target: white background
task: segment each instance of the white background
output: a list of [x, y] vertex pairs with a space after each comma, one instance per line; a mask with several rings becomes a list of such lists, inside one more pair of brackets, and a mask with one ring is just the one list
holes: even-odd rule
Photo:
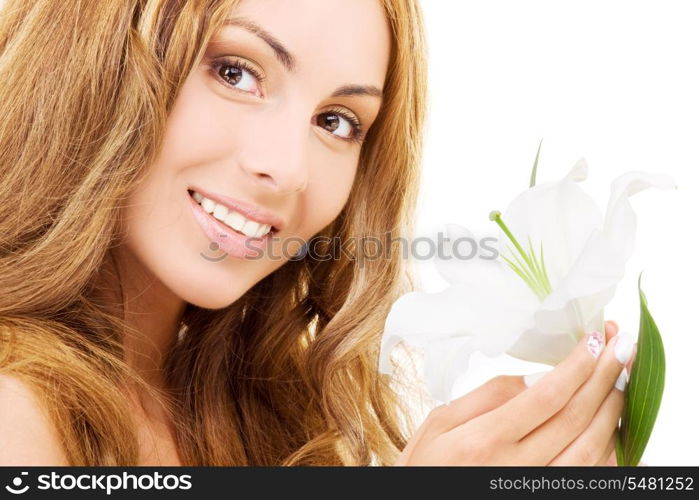
[[[591, 174], [581, 186], [605, 209], [611, 180], [629, 169], [671, 173], [679, 187], [676, 191], [647, 190], [630, 199], [638, 217], [636, 248], [612, 304], [605, 310], [605, 318], [616, 320], [622, 328], [637, 332], [639, 308], [635, 280], [643, 269], [643, 287], [665, 343], [667, 364], [665, 392], [657, 423], [642, 461], [652, 465], [699, 465], [697, 421], [697, 353], [699, 336], [695, 315], [699, 309], [697, 239], [699, 207], [699, 38], [699, 3], [692, 1], [506, 1], [500, 0], [466, 1], [422, 0], [429, 42], [430, 116], [417, 233], [432, 234], [443, 222], [459, 223], [475, 232], [495, 230], [487, 215], [493, 209], [504, 210], [511, 199], [526, 187], [539, 140], [543, 138], [538, 183], [561, 178], [580, 156], [587, 159]], [[529, 373], [548, 367], [503, 356], [494, 360], [476, 353], [467, 372], [455, 386], [454, 398], [499, 373]], [[417, 264], [426, 291], [437, 291], [446, 287], [430, 262]]]

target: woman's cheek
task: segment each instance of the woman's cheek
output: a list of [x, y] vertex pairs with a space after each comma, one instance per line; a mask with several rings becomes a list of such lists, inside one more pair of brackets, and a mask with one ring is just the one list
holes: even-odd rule
[[230, 153], [231, 136], [235, 137], [235, 130], [231, 130], [230, 119], [230, 113], [226, 114], [227, 107], [221, 105], [221, 99], [202, 82], [198, 82], [197, 78], [192, 78], [183, 87], [168, 120], [161, 150], [161, 164], [168, 165], [176, 164], [185, 165], [196, 165], [220, 161]]
[[354, 165], [341, 162], [331, 163], [319, 163], [324, 166], [324, 175], [315, 175], [309, 179], [304, 206], [304, 212], [307, 217], [304, 226], [307, 230], [308, 234], [313, 235], [320, 231], [337, 217], [347, 202], [352, 186], [356, 169]]

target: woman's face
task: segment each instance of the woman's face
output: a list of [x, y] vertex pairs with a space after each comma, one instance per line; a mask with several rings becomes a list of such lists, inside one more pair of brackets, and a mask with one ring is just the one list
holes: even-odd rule
[[[230, 305], [251, 287], [290, 259], [310, 238], [331, 222], [346, 204], [357, 168], [362, 139], [378, 114], [391, 43], [389, 28], [380, 0], [243, 0], [230, 14], [228, 23], [214, 36], [200, 65], [188, 77], [169, 116], [162, 152], [125, 207], [127, 246], [143, 267], [181, 299], [201, 307], [214, 309]], [[271, 224], [274, 229], [264, 237], [259, 237]]]

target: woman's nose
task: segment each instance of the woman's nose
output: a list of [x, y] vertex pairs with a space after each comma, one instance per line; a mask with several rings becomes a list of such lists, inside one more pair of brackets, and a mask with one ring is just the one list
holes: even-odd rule
[[[286, 194], [300, 192], [307, 188], [310, 166], [309, 144], [310, 128], [309, 121], [304, 118], [297, 117], [293, 120], [276, 121], [276, 127], [256, 127], [250, 131], [254, 136], [247, 135], [249, 143], [238, 150], [237, 159], [241, 168], [252, 180], [256, 184], [268, 191], [278, 194]], [[243, 149], [246, 153], [241, 155]]]

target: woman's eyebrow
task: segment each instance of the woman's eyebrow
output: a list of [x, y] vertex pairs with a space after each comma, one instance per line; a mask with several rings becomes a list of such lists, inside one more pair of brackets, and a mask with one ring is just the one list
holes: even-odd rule
[[284, 46], [280, 41], [256, 23], [244, 17], [233, 17], [225, 20], [223, 25], [229, 25], [241, 27], [257, 36], [266, 42], [273, 50], [277, 58], [289, 72], [294, 72], [296, 68], [296, 59]]
[[349, 96], [368, 96], [380, 98], [382, 97], [382, 90], [372, 85], [345, 85], [340, 87], [335, 91], [333, 92], [332, 97]]
[[[224, 25], [237, 26], [242, 28], [257, 36], [267, 43], [272, 48], [276, 57], [280, 62], [288, 71], [293, 73], [296, 69], [297, 65], [296, 59], [291, 53], [279, 40], [266, 30], [253, 21], [244, 17], [237, 16], [229, 18], [224, 21]], [[352, 84], [341, 86], [333, 92], [332, 97], [349, 96], [368, 96], [382, 98], [382, 90], [372, 85], [360, 85]]]

